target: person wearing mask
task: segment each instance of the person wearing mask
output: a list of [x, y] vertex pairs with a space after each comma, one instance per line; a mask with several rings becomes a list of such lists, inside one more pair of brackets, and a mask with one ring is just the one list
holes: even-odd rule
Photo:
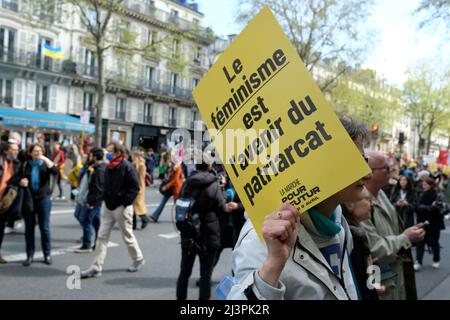
[[[164, 194], [159, 206], [150, 216], [150, 218], [153, 222], [157, 223], [167, 201], [168, 201], [172, 195], [175, 203], [178, 198], [183, 182], [183, 177], [181, 161], [177, 159], [173, 159], [175, 160], [170, 160], [171, 166], [172, 168], [169, 175], [169, 180], [166, 185], [161, 188]], [[170, 190], [172, 192], [167, 192]]]
[[391, 277], [382, 282], [386, 289], [385, 293], [379, 295], [380, 300], [416, 300], [417, 296], [411, 250], [411, 245], [422, 240], [425, 234], [424, 230], [418, 224], [405, 229], [395, 208], [381, 188], [389, 183], [390, 173], [390, 169], [387, 161], [385, 157], [382, 153], [374, 151], [368, 151], [369, 165], [372, 170], [372, 176], [364, 182], [371, 195], [373, 206], [373, 213], [371, 219], [360, 222], [366, 231], [372, 255], [380, 260], [379, 263], [383, 265], [387, 265], [390, 270], [398, 276]]
[[[375, 283], [372, 287], [368, 287], [368, 268], [374, 264], [371, 254], [366, 233], [360, 222], [371, 218], [371, 198], [366, 188], [363, 192], [363, 198], [358, 201], [345, 203], [342, 207], [342, 211], [349, 225], [353, 240], [353, 249], [350, 255], [354, 274], [358, 285], [359, 298], [362, 300], [378, 300], [378, 296]], [[378, 288], [382, 293], [382, 287]]]
[[54, 152], [52, 153], [51, 160], [54, 162], [58, 169], [58, 173], [53, 181], [52, 186], [52, 194], [56, 183], [57, 184], [59, 191], [59, 196], [55, 199], [61, 200], [65, 200], [62, 187], [61, 182], [64, 176], [65, 158], [65, 154], [61, 148], [61, 144], [59, 142], [55, 142], [57, 143], [54, 143]]
[[107, 151], [112, 154], [111, 160], [106, 169], [105, 176], [103, 198], [105, 205], [98, 237], [96, 244], [96, 255], [92, 264], [88, 269], [81, 272], [81, 279], [101, 276], [102, 271], [107, 252], [107, 247], [112, 229], [117, 222], [119, 224], [123, 239], [128, 249], [128, 251], [133, 261], [132, 265], [126, 270], [129, 272], [136, 272], [141, 269], [145, 262], [143, 255], [132, 229], [133, 211], [133, 204], [140, 190], [137, 173], [133, 165], [125, 159], [125, 149], [120, 143], [114, 142], [107, 145]]
[[433, 178], [427, 177], [422, 183], [423, 192], [418, 202], [417, 209], [417, 221], [422, 224], [428, 221], [429, 225], [424, 225], [425, 234], [425, 238], [417, 244], [417, 260], [414, 266], [415, 271], [418, 271], [422, 268], [425, 243], [432, 249], [433, 255], [433, 260], [432, 267], [436, 269], [440, 267], [440, 246], [439, 242], [441, 230], [445, 229], [444, 219], [439, 206], [441, 201], [435, 188], [437, 184]]
[[412, 181], [408, 176], [404, 175], [400, 175], [399, 181], [396, 186], [391, 195], [390, 200], [395, 206], [396, 211], [398, 212], [403, 222], [405, 228], [408, 228], [416, 224], [415, 220], [415, 208], [417, 200], [416, 195]]
[[[358, 201], [363, 198], [364, 182], [370, 175], [360, 179], [326, 199], [300, 216], [298, 211], [291, 204], [283, 204], [274, 213], [267, 214], [261, 231], [265, 244], [260, 240], [250, 220], [246, 221], [233, 252], [233, 272], [235, 276], [235, 283], [228, 294], [226, 299], [234, 299], [311, 300], [340, 299], [338, 300], [358, 299], [357, 291], [350, 265], [350, 255], [352, 246], [350, 230], [341, 210], [340, 204]], [[363, 157], [363, 144], [367, 136], [367, 127], [348, 119], [341, 118], [341, 122]]]
[[[145, 164], [145, 160], [143, 156], [141, 151], [137, 149], [132, 151], [132, 162], [136, 170], [138, 175], [139, 185], [140, 190], [133, 204], [134, 215], [139, 217], [141, 221], [141, 229], [144, 229], [150, 221], [146, 214], [147, 212], [147, 208], [145, 202], [146, 185], [145, 180], [147, 169]], [[134, 230], [135, 228], [135, 222], [134, 224]]]
[[[0, 203], [10, 187], [16, 188], [20, 186], [26, 187], [26, 182], [20, 180], [20, 169], [21, 167], [20, 162], [17, 158], [19, 153], [19, 148], [17, 144], [12, 141], [10, 141], [3, 146], [2, 154], [0, 152]], [[0, 264], [5, 264], [6, 262], [1, 255], [1, 248], [4, 235], [5, 225], [8, 220], [9, 216], [9, 211], [5, 211], [7, 212], [0, 213]]]
[[227, 204], [223, 193], [215, 175], [211, 172], [212, 166], [206, 163], [196, 164], [196, 173], [187, 179], [183, 191], [183, 196], [187, 196], [195, 198], [195, 202], [192, 211], [198, 213], [200, 217], [200, 238], [196, 242], [191, 239], [181, 239], [181, 246], [182, 254], [180, 267], [180, 271], [177, 282], [177, 288], [176, 292], [177, 300], [186, 300], [189, 279], [196, 256], [199, 256], [200, 264], [199, 300], [209, 300], [211, 293], [211, 277], [218, 250], [221, 244], [218, 214], [224, 212], [229, 212], [237, 207], [236, 203], [231, 202]]
[[[84, 200], [80, 203], [83, 219], [82, 223], [83, 231], [82, 246], [74, 251], [77, 253], [88, 253], [94, 250], [99, 231], [101, 218], [100, 213], [101, 205], [103, 200], [104, 182], [104, 177], [106, 169], [106, 164], [103, 160], [104, 154], [103, 150], [95, 147], [88, 153], [92, 163], [83, 174], [81, 178], [83, 183], [80, 184], [82, 185], [86, 182], [86, 190], [81, 190], [80, 195]], [[94, 246], [92, 243], [92, 229], [94, 229], [95, 235]]]
[[33, 261], [35, 250], [35, 234], [36, 218], [39, 226], [41, 237], [41, 244], [44, 255], [44, 262], [48, 265], [52, 265], [51, 250], [50, 215], [52, 204], [50, 197], [51, 195], [50, 182], [51, 176], [56, 176], [58, 173], [58, 168], [52, 161], [43, 155], [44, 147], [38, 144], [31, 144], [29, 151], [32, 160], [27, 161], [25, 164], [23, 181], [27, 182], [32, 195], [33, 201], [34, 212], [30, 213], [24, 213], [26, 248], [26, 253], [27, 257], [23, 265], [30, 266]]

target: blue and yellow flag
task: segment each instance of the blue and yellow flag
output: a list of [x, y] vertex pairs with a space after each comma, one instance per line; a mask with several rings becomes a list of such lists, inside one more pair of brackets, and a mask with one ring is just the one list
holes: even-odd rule
[[56, 47], [52, 47], [43, 41], [42, 43], [42, 47], [44, 55], [45, 56], [50, 57], [56, 59], [64, 59], [63, 57], [63, 53], [60, 45], [59, 45]]

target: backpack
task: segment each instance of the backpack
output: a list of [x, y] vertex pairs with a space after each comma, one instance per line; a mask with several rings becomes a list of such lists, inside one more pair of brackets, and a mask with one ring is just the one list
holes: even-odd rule
[[199, 213], [194, 211], [194, 207], [196, 202], [195, 195], [187, 196], [184, 191], [187, 185], [188, 180], [186, 180], [183, 185], [181, 190], [180, 195], [175, 204], [175, 222], [177, 229], [180, 233], [180, 235], [182, 242], [197, 243], [201, 235], [200, 230], [201, 222]]

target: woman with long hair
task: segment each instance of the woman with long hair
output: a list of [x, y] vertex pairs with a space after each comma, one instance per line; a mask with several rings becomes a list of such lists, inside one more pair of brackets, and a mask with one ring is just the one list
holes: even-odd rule
[[59, 171], [58, 167], [49, 159], [43, 155], [45, 148], [39, 144], [32, 144], [29, 149], [31, 159], [25, 163], [24, 173], [24, 177], [29, 181], [28, 185], [32, 194], [33, 202], [34, 212], [24, 212], [26, 247], [27, 260], [22, 264], [28, 267], [32, 263], [35, 251], [35, 239], [34, 234], [36, 223], [36, 217], [40, 229], [42, 250], [44, 254], [44, 262], [48, 265], [52, 265], [51, 250], [50, 219], [50, 215], [52, 203], [50, 198], [51, 194], [50, 181], [50, 176], [56, 176]]
[[400, 175], [399, 180], [390, 197], [391, 202], [394, 204], [396, 209], [400, 216], [403, 221], [405, 229], [415, 225], [415, 208], [417, 200], [417, 195], [413, 183], [409, 177], [405, 175]]
[[146, 171], [147, 173], [146, 166], [144, 156], [142, 151], [138, 149], [133, 149], [131, 155], [133, 164], [137, 170], [140, 190], [133, 204], [134, 215], [139, 217], [141, 221], [141, 228], [144, 229], [147, 225], [150, 220], [149, 219], [146, 214], [147, 212], [147, 208], [145, 202], [146, 185], [145, 183]]

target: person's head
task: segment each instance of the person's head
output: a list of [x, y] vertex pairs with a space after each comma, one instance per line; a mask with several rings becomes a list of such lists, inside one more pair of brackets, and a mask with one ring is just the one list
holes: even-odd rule
[[106, 150], [111, 153], [113, 157], [112, 157], [113, 159], [121, 156], [125, 156], [126, 151], [124, 146], [118, 142], [112, 142], [107, 145]]
[[[363, 147], [368, 135], [368, 130], [366, 126], [351, 119], [342, 117], [341, 116], [340, 120], [342, 124], [360, 152], [365, 159], [364, 151]], [[352, 202], [360, 200], [363, 196], [362, 192], [364, 189], [364, 181], [370, 178], [370, 174], [361, 178], [337, 193], [333, 196], [338, 200], [339, 203]]]
[[95, 147], [95, 148], [92, 149], [89, 154], [90, 154], [91, 160], [97, 163], [98, 162], [102, 162], [104, 157], [104, 154], [103, 149]]
[[7, 144], [9, 139], [9, 136], [7, 135], [2, 135], [0, 139], [1, 144]]
[[31, 144], [28, 151], [33, 161], [34, 160], [39, 160], [43, 154], [44, 152], [44, 148], [41, 144], [37, 143], [33, 144]]
[[59, 142], [55, 142], [54, 145], [54, 149], [55, 151], [59, 151], [61, 147], [61, 144]]
[[434, 190], [436, 183], [434, 179], [430, 177], [429, 177], [422, 180], [422, 187], [424, 191]]
[[20, 134], [17, 132], [12, 132], [9, 137], [9, 139], [13, 139], [19, 147], [21, 144], [22, 138]]
[[356, 224], [360, 222], [371, 218], [371, 213], [372, 209], [371, 198], [368, 190], [364, 188], [362, 192], [362, 198], [355, 202], [349, 202], [345, 203], [342, 207], [343, 212], [345, 216], [349, 222], [356, 222]]
[[153, 155], [154, 154], [154, 150], [151, 148], [149, 148], [147, 152], [149, 156], [150, 155]]
[[200, 163], [198, 163], [195, 165], [196, 171], [203, 172], [207, 172], [211, 171], [212, 167], [212, 165], [208, 163], [204, 162]]
[[8, 142], [6, 150], [6, 154], [8, 158], [12, 160], [17, 159], [19, 152], [19, 148], [17, 143], [9, 142]]
[[388, 184], [390, 177], [390, 168], [387, 160], [383, 153], [376, 151], [367, 151], [366, 154], [368, 157], [368, 162], [369, 166], [372, 170], [372, 174], [371, 178], [365, 181], [365, 184], [369, 191], [376, 195], [382, 187]]
[[426, 170], [422, 170], [420, 171], [419, 171], [417, 175], [418, 179], [424, 181], [426, 179], [430, 177], [430, 172]]
[[400, 175], [400, 177], [398, 183], [398, 184], [400, 188], [405, 190], [408, 191], [408, 192], [413, 190], [413, 185], [409, 177], [405, 175]]
[[134, 163], [136, 163], [143, 160], [143, 152], [138, 148], [133, 148], [131, 152], [131, 156]]

